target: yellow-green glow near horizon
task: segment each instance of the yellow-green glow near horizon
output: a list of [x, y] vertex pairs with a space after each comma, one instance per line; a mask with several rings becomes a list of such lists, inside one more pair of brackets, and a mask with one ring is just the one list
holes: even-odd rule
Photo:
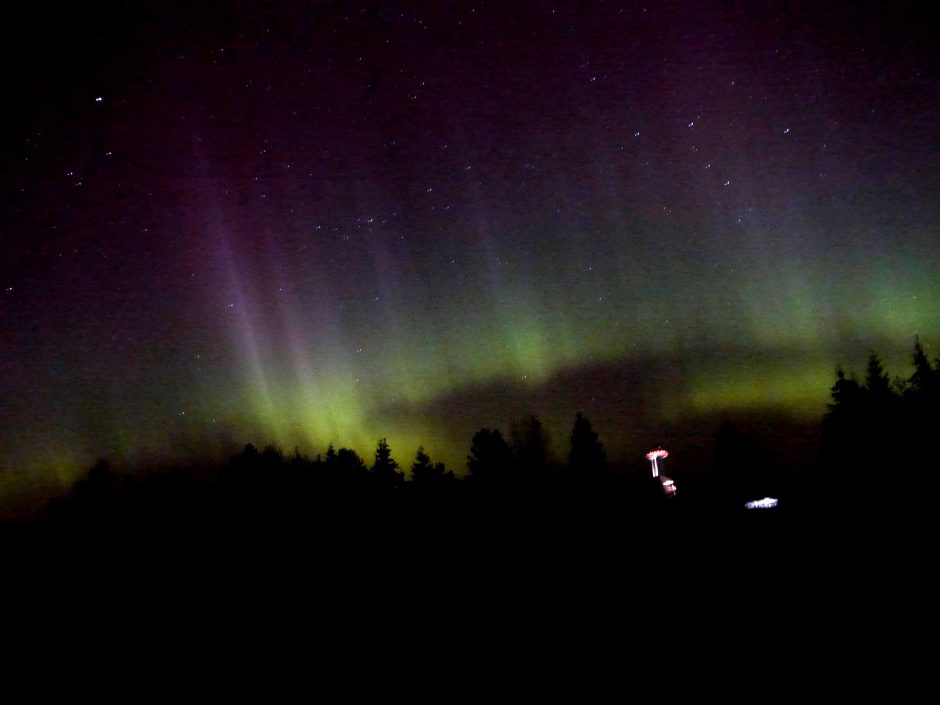
[[807, 368], [791, 369], [772, 361], [769, 365], [759, 364], [751, 366], [730, 368], [704, 378], [695, 379], [691, 382], [689, 391], [681, 401], [686, 413], [711, 413], [774, 410], [780, 410], [805, 418], [820, 418], [825, 410], [829, 389], [835, 380], [832, 366], [816, 364]]

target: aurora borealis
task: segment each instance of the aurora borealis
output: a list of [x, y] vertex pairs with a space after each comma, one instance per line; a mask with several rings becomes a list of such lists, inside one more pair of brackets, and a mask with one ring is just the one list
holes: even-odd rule
[[10, 18], [4, 30], [2, 225], [0, 238], [0, 454], [5, 496], [69, 479], [100, 456], [140, 463], [224, 453], [249, 441], [317, 454], [331, 442], [369, 454], [381, 435], [406, 463], [420, 444], [460, 474], [472, 432], [529, 413], [540, 414], [561, 454], [576, 410], [589, 415], [615, 458], [646, 449], [685, 420], [712, 414], [773, 411], [805, 419], [821, 417], [837, 365], [860, 368], [870, 347], [880, 351], [890, 370], [906, 375], [909, 347], [918, 333], [933, 356], [940, 341], [937, 25], [926, 3], [497, 2], [387, 3], [88, 3], [75, 8], [37, 7]]

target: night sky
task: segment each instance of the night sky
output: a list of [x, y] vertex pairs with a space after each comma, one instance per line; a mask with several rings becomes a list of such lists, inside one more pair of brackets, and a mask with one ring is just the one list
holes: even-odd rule
[[940, 30], [928, 2], [546, 2], [204, 3], [38, 3], [4, 19], [0, 190], [0, 497], [67, 482], [99, 457], [135, 464], [221, 455], [250, 441], [316, 455], [331, 441], [369, 456], [382, 435], [405, 466], [420, 444], [460, 475], [473, 431], [535, 412], [545, 423], [561, 458], [576, 410], [592, 419], [613, 459], [631, 459], [710, 416], [773, 413], [815, 422], [823, 414], [837, 364], [862, 369], [869, 348], [880, 351], [893, 375], [909, 374], [908, 353], [917, 333], [933, 358], [940, 344], [940, 105], [936, 43]]

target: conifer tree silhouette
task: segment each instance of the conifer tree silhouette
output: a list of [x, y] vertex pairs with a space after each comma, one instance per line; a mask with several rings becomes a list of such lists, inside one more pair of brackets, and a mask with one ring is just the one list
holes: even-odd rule
[[568, 465], [570, 474], [576, 481], [595, 482], [604, 476], [606, 468], [606, 453], [602, 444], [598, 438], [598, 434], [594, 431], [588, 418], [577, 412], [575, 421], [570, 438], [570, 450], [568, 458]]
[[371, 470], [375, 479], [384, 487], [400, 487], [404, 481], [404, 474], [398, 470], [399, 464], [391, 457], [391, 450], [387, 442], [386, 438], [380, 438], [375, 451], [375, 459]]
[[492, 429], [482, 428], [473, 436], [470, 453], [467, 459], [467, 464], [472, 478], [478, 481], [489, 482], [506, 480], [511, 466], [511, 451], [509, 446], [498, 429]]

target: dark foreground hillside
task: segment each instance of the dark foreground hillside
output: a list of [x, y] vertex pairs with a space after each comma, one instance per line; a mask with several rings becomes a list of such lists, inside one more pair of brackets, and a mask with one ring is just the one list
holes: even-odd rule
[[356, 483], [308, 486], [284, 478], [270, 485], [248, 475], [197, 481], [185, 475], [163, 475], [125, 486], [101, 471], [38, 522], [1, 527], [0, 550], [4, 559], [8, 635], [20, 624], [47, 649], [65, 643], [107, 662], [109, 677], [116, 677], [121, 663], [159, 664], [159, 680], [178, 677], [182, 662], [200, 671], [221, 658], [220, 683], [237, 686], [268, 668], [260, 692], [270, 694], [287, 681], [317, 679], [313, 687], [377, 688], [385, 693], [399, 678], [449, 700], [476, 687], [500, 689], [519, 682], [527, 693], [582, 670], [599, 672], [576, 687], [582, 695], [598, 684], [630, 674], [684, 680], [672, 664], [681, 657], [737, 683], [765, 670], [800, 678], [833, 673], [832, 655], [863, 654], [918, 622], [931, 585], [922, 546], [932, 540], [926, 526], [911, 529], [904, 512], [889, 512], [870, 495], [865, 505], [794, 491], [775, 510], [749, 511], [703, 492], [667, 498], [649, 475], [584, 485], [563, 481], [534, 486], [488, 486], [466, 481], [447, 482], [432, 490], [414, 484], [375, 486], [364, 474]]
[[379, 593], [394, 589], [401, 599], [496, 595], [516, 581], [534, 590], [533, 596], [566, 586], [576, 591], [649, 590], [658, 595], [689, 586], [671, 584], [670, 578], [695, 581], [694, 591], [706, 590], [711, 581], [726, 575], [758, 576], [775, 586], [789, 579], [815, 581], [814, 572], [904, 558], [923, 537], [930, 513], [890, 494], [830, 496], [814, 488], [797, 488], [774, 509], [750, 510], [709, 494], [664, 496], [658, 482], [649, 477], [618, 478], [591, 485], [561, 481], [532, 486], [506, 486], [456, 481], [429, 490], [411, 484], [380, 486], [364, 475], [361, 482], [316, 487], [285, 475], [279, 482], [256, 483], [237, 478], [214, 482], [164, 474], [134, 485], [118, 487], [118, 477], [92, 474], [85, 485], [34, 522], [3, 526], [0, 536], [7, 561], [33, 562], [42, 570], [68, 572], [70, 582], [137, 573], [159, 579], [265, 586], [284, 583], [342, 591], [372, 584]]

